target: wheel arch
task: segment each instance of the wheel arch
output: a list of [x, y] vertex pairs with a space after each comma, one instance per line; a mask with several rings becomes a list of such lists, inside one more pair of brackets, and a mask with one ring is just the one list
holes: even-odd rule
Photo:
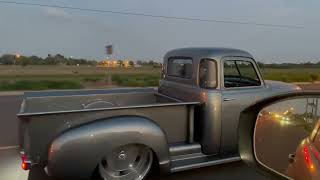
[[69, 130], [59, 136], [51, 143], [48, 154], [48, 163], [47, 165], [49, 174], [56, 177], [69, 178], [88, 179], [92, 174], [97, 164], [104, 154], [109, 153], [115, 148], [128, 144], [141, 144], [150, 148], [156, 155], [159, 162], [159, 167], [162, 172], [169, 172], [170, 170], [169, 150], [166, 135], [159, 125], [152, 121], [144, 117], [136, 116], [121, 116], [104, 119]]

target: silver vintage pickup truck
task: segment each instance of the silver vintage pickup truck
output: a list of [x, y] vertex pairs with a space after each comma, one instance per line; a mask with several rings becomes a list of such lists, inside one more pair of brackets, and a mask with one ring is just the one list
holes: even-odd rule
[[59, 91], [45, 92], [26, 92], [18, 117], [20, 122], [20, 141], [22, 168], [28, 170], [35, 166], [45, 169], [47, 175], [62, 179], [89, 179], [93, 176], [99, 176], [103, 179], [108, 180], [132, 179], [136, 180], [144, 179], [152, 167], [157, 166], [161, 172], [168, 173], [242, 160], [238, 151], [238, 122], [241, 111], [247, 107], [264, 98], [287, 92], [301, 90], [296, 85], [272, 81], [263, 81], [258, 66], [250, 54], [242, 50], [223, 48], [185, 48], [170, 51], [165, 55], [161, 80], [158, 88], [125, 88], [102, 90]]

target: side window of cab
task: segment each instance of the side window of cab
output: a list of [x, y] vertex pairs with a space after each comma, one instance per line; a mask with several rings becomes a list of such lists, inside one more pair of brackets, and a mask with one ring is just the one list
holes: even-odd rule
[[218, 84], [217, 79], [217, 64], [215, 60], [209, 59], [202, 59], [199, 66], [199, 85], [201, 88], [210, 89], [214, 89], [216, 88]]
[[226, 88], [241, 87], [260, 86], [261, 82], [258, 75], [252, 62], [248, 61], [240, 60], [227, 60], [225, 61], [224, 62], [224, 87]]

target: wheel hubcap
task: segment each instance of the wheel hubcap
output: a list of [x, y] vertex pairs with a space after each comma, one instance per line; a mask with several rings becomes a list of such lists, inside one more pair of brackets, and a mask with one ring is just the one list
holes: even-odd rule
[[126, 155], [124, 151], [121, 151], [119, 154], [118, 159], [121, 160], [125, 160], [127, 155]]
[[99, 172], [101, 176], [104, 180], [123, 180], [121, 179], [139, 180], [143, 179], [150, 169], [152, 164], [153, 159], [153, 155], [151, 150], [147, 147], [140, 145], [126, 145], [112, 151], [112, 153], [106, 156], [99, 164]]

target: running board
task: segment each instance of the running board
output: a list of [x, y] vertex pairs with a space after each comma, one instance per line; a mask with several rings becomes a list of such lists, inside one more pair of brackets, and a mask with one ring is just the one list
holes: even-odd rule
[[169, 148], [170, 156], [172, 157], [176, 157], [180, 155], [193, 154], [197, 153], [201, 153], [202, 152], [201, 149], [201, 145], [197, 143], [192, 143], [194, 144], [185, 144], [171, 145]]
[[227, 156], [221, 157], [222, 156], [213, 155], [209, 156], [205, 155], [200, 155], [200, 157], [198, 153], [197, 154], [195, 157], [189, 158], [183, 158], [181, 159], [177, 158], [173, 158], [173, 160], [171, 162], [171, 172], [176, 172], [188, 170], [198, 168], [215, 165], [239, 161], [242, 159], [238, 156], [240, 155]]

